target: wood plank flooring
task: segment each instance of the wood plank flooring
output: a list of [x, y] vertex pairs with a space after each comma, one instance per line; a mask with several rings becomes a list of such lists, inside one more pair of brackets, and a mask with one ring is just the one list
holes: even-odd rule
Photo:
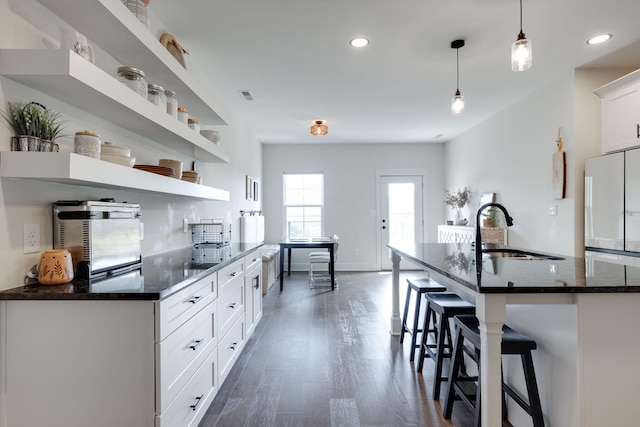
[[[442, 405], [431, 397], [433, 363], [425, 360], [424, 375], [416, 373], [417, 357], [415, 363], [409, 362], [409, 338], [402, 345], [389, 332], [391, 301], [391, 272], [338, 272], [339, 288], [332, 292], [328, 287], [308, 288], [306, 273], [294, 273], [289, 277], [285, 276], [284, 292], [280, 293], [277, 283], [265, 297], [263, 318], [203, 419], [199, 427], [228, 426], [293, 426], [388, 426], [471, 427], [474, 415], [460, 403], [455, 404], [452, 422], [442, 419]], [[402, 302], [406, 277], [421, 276], [420, 271], [401, 274]]]

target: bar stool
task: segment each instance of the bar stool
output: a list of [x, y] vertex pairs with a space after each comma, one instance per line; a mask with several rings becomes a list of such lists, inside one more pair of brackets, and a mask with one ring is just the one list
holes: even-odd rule
[[[407, 281], [407, 288], [406, 297], [402, 322], [402, 329], [400, 339], [400, 343], [403, 343], [405, 333], [409, 333], [411, 336], [411, 348], [410, 361], [414, 361], [415, 349], [420, 348], [420, 344], [416, 344], [417, 340], [417, 334], [423, 332], [423, 329], [418, 329], [419, 317], [421, 305], [422, 295], [429, 292], [446, 292], [446, 287], [429, 278], [410, 279], [410, 277]], [[414, 291], [417, 295], [413, 319], [413, 326], [411, 329], [407, 327], [408, 314], [411, 296]]]
[[[480, 376], [467, 376], [460, 368], [465, 352], [478, 366], [479, 373], [480, 349], [481, 345], [478, 318], [472, 315], [455, 316], [455, 322], [457, 336], [454, 347], [454, 356], [450, 367], [449, 382], [444, 412], [444, 419], [451, 419], [454, 400], [458, 397], [470, 407], [475, 409], [475, 425], [480, 426]], [[506, 355], [520, 355], [524, 372], [528, 401], [523, 398], [519, 394], [503, 381], [502, 385], [503, 393], [503, 420], [507, 420], [506, 403], [504, 393], [508, 394], [520, 407], [532, 417], [534, 427], [544, 427], [543, 415], [537, 385], [531, 352], [537, 348], [536, 341], [504, 325], [503, 332], [501, 354]], [[465, 338], [472, 344], [473, 348], [464, 345]]]
[[[451, 359], [453, 352], [453, 348], [449, 320], [457, 315], [470, 314], [475, 314], [475, 306], [461, 298], [457, 294], [448, 292], [442, 293], [426, 293], [425, 297], [427, 301], [427, 309], [422, 330], [429, 331], [433, 329], [436, 333], [436, 338], [434, 343], [428, 343], [428, 333], [423, 333], [420, 348], [419, 363], [416, 371], [421, 373], [423, 368], [425, 358], [429, 357], [434, 360], [435, 366], [434, 376], [433, 397], [434, 400], [439, 400], [441, 385], [442, 381], [446, 381], [448, 377], [442, 375], [444, 359]], [[432, 313], [438, 314], [439, 320], [437, 324]], [[433, 326], [430, 325], [433, 319]]]

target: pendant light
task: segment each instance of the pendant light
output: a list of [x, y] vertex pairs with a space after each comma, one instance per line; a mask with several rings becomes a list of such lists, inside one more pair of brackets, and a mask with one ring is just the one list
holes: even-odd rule
[[528, 70], [532, 65], [532, 42], [526, 38], [522, 30], [522, 0], [520, 0], [520, 32], [518, 35], [517, 40], [513, 43], [511, 51], [511, 57], [512, 71], [517, 72]]
[[313, 125], [312, 125], [310, 129], [310, 133], [313, 135], [318, 136], [326, 135], [328, 132], [328, 128], [324, 123], [326, 122], [323, 120], [315, 120]]
[[465, 46], [465, 40], [453, 40], [450, 45], [452, 49], [456, 49], [456, 91], [452, 99], [451, 106], [451, 114], [455, 116], [461, 115], [464, 110], [464, 97], [461, 93], [459, 89], [459, 62], [458, 49]]

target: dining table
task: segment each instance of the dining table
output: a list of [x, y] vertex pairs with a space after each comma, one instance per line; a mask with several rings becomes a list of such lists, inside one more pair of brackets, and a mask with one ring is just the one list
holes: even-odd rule
[[326, 249], [329, 254], [329, 272], [331, 279], [331, 290], [335, 290], [335, 263], [334, 250], [336, 242], [332, 237], [306, 237], [304, 238], [289, 238], [279, 243], [280, 249], [280, 291], [283, 291], [284, 285], [284, 254], [287, 249], [287, 275], [290, 276], [291, 272], [291, 253], [292, 249]]

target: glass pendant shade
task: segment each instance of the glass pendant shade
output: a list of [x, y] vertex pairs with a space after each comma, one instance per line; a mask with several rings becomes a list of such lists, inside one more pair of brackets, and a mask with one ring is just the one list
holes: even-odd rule
[[318, 120], [314, 122], [315, 124], [311, 126], [310, 131], [311, 134], [316, 136], [320, 136], [325, 135], [328, 133], [328, 128], [324, 123], [323, 121], [319, 120]]
[[532, 65], [532, 42], [526, 38], [522, 32], [519, 35], [517, 40], [512, 45], [511, 57], [512, 71], [517, 72], [524, 71], [530, 69]]
[[451, 106], [451, 114], [455, 116], [461, 115], [464, 110], [465, 103], [464, 101], [464, 97], [458, 89], [452, 99]]

